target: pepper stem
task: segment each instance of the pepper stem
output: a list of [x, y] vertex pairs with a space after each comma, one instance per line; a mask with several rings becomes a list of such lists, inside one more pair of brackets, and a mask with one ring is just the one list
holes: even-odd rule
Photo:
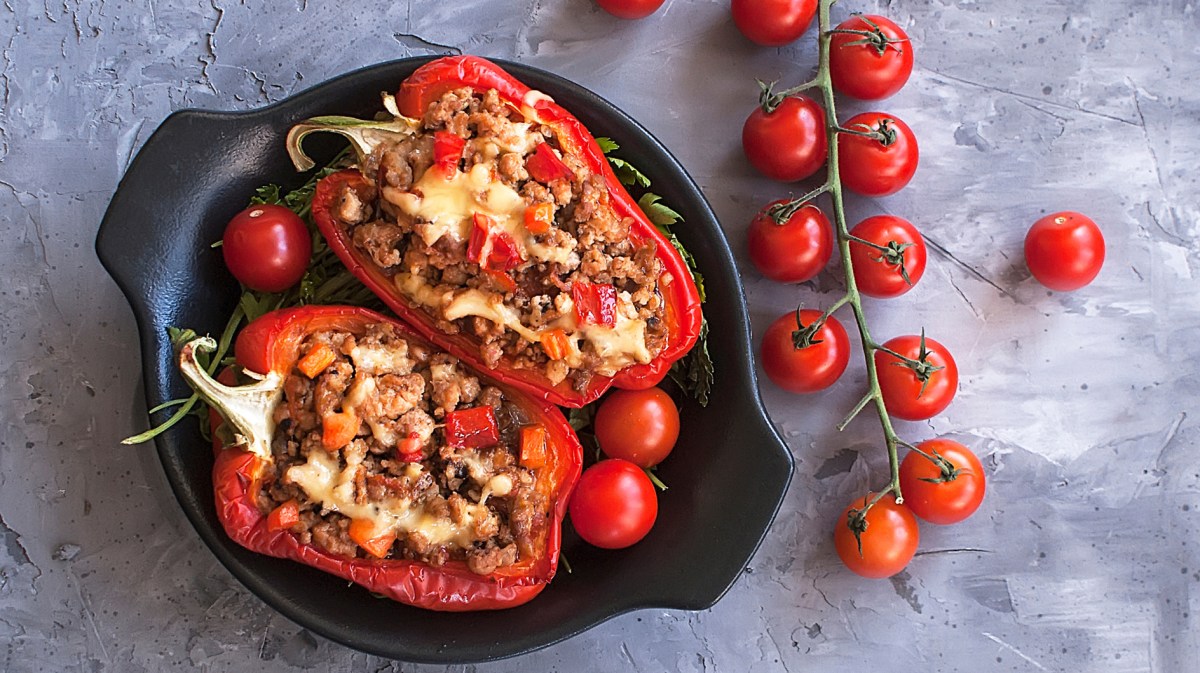
[[393, 96], [384, 94], [384, 105], [393, 116], [391, 120], [366, 120], [345, 116], [321, 116], [311, 118], [295, 125], [289, 131], [286, 138], [287, 151], [297, 171], [306, 171], [315, 167], [315, 162], [302, 150], [302, 142], [309, 134], [317, 132], [330, 132], [340, 134], [350, 140], [360, 166], [374, 148], [386, 140], [412, 135], [419, 128], [420, 121], [400, 115]]
[[235, 445], [244, 445], [246, 449], [267, 461], [271, 460], [271, 440], [275, 427], [273, 412], [282, 396], [284, 378], [275, 372], [270, 372], [254, 383], [246, 386], [231, 387], [214, 380], [196, 359], [196, 349], [213, 352], [218, 344], [211, 338], [203, 337], [188, 342], [180, 349], [179, 366], [184, 377], [197, 394], [222, 415], [235, 429], [234, 438]]

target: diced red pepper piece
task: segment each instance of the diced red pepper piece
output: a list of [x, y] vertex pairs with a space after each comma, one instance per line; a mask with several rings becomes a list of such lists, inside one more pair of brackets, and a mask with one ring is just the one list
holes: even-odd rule
[[581, 282], [576, 282], [572, 285], [571, 292], [577, 319], [580, 325], [595, 324], [611, 327], [615, 325], [617, 300], [616, 288], [610, 285]]
[[348, 532], [351, 539], [370, 555], [377, 558], [382, 558], [386, 557], [396, 539], [396, 535], [392, 533], [373, 537], [375, 523], [368, 519], [352, 519]]
[[445, 431], [448, 443], [451, 447], [468, 449], [495, 446], [499, 441], [499, 431], [493, 407], [489, 406], [481, 406], [451, 411], [445, 415]]
[[529, 425], [521, 428], [520, 465], [530, 469], [536, 469], [546, 466], [546, 429], [540, 425]]
[[335, 451], [350, 443], [356, 436], [360, 423], [358, 416], [352, 411], [344, 411], [327, 415], [322, 418], [322, 446], [329, 451]]
[[453, 177], [458, 168], [459, 161], [461, 160], [466, 141], [462, 137], [447, 131], [439, 131], [434, 133], [434, 164], [443, 177], [448, 180]]
[[552, 204], [545, 202], [540, 202], [527, 207], [524, 214], [524, 224], [526, 229], [533, 234], [543, 234], [548, 232], [553, 222], [554, 212], [554, 208]]
[[543, 142], [538, 145], [533, 152], [526, 160], [526, 169], [532, 178], [544, 184], [548, 184], [556, 179], [564, 179], [572, 182], [575, 176], [573, 172], [562, 160], [552, 147]]
[[540, 333], [540, 341], [543, 349], [547, 355], [552, 360], [560, 360], [567, 356], [569, 349], [569, 345], [567, 336], [564, 330], [560, 328], [554, 328]]
[[522, 260], [515, 242], [509, 234], [505, 231], [490, 217], [482, 213], [474, 213], [473, 218], [473, 226], [468, 243], [467, 258], [486, 270], [507, 271], [519, 265]]
[[411, 433], [410, 435], [400, 440], [397, 446], [397, 451], [399, 459], [404, 462], [421, 462], [423, 458], [422, 443], [419, 436], [415, 433]]
[[297, 367], [304, 375], [310, 379], [314, 379], [334, 362], [336, 358], [336, 353], [328, 344], [320, 343], [314, 347], [303, 357], [297, 363]]
[[297, 499], [290, 499], [280, 505], [270, 512], [267, 518], [267, 528], [271, 531], [276, 531], [287, 530], [299, 522], [299, 505]]

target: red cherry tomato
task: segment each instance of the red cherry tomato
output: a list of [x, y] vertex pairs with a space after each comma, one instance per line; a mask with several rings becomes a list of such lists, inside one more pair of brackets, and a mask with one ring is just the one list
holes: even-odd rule
[[[838, 25], [834, 30], [830, 42], [829, 67], [833, 85], [838, 92], [862, 100], [876, 100], [889, 97], [901, 89], [911, 74], [914, 59], [913, 48], [906, 33], [896, 24], [885, 17], [874, 15], [856, 15]], [[869, 33], [865, 35], [839, 31], [857, 31]]]
[[312, 239], [309, 230], [301, 218], [285, 206], [262, 204], [248, 207], [233, 217], [227, 226], [223, 236], [222, 249], [225, 262], [230, 271], [241, 284], [251, 289], [263, 292], [280, 292], [299, 282], [307, 268], [312, 251]]
[[949, 405], [956, 393], [958, 384], [958, 372], [956, 363], [947, 348], [935, 340], [914, 335], [895, 337], [882, 345], [886, 348], [921, 364], [915, 370], [894, 356], [881, 350], [876, 351], [874, 357], [879, 382], [885, 405], [891, 415], [906, 420], [925, 420], [938, 414]]
[[657, 496], [653, 485], [643, 469], [628, 461], [617, 459], [606, 459], [595, 464], [583, 472], [569, 502], [569, 512], [572, 525], [581, 538], [595, 546], [608, 549], [616, 549], [630, 546], [641, 540], [650, 531], [657, 517]]
[[890, 139], [887, 144], [876, 138], [846, 133], [838, 133], [839, 173], [844, 186], [859, 194], [866, 196], [886, 196], [894, 193], [906, 186], [915, 173], [918, 163], [919, 153], [916, 139], [912, 131], [905, 123], [894, 116], [879, 112], [867, 112], [854, 116], [844, 124], [845, 128], [856, 131], [879, 132]]
[[677, 441], [680, 429], [680, 422], [678, 410], [669, 395], [658, 387], [641, 390], [616, 390], [610, 393], [599, 406], [594, 419], [595, 434], [601, 450], [609, 457], [624, 459], [640, 467], [648, 468], [658, 464], [669, 455]]
[[889, 214], [866, 218], [850, 231], [851, 235], [881, 246], [888, 250], [880, 250], [852, 240], [849, 245], [856, 285], [861, 292], [873, 297], [888, 298], [899, 296], [909, 291], [923, 276], [927, 259], [927, 249], [923, 238], [914, 226], [904, 219]]
[[906, 506], [896, 504], [894, 497], [890, 494], [883, 497], [868, 510], [865, 516], [866, 526], [857, 540], [849, 524], [852, 510], [861, 510], [866, 504], [870, 496], [855, 500], [840, 516], [835, 528], [834, 541], [837, 553], [848, 569], [866, 578], [884, 578], [892, 576], [904, 569], [914, 556], [919, 542], [919, 528], [916, 519]]
[[[761, 351], [761, 360], [764, 371], [777, 386], [794, 393], [808, 393], [825, 389], [834, 383], [844, 371], [849, 361], [849, 340], [845, 329], [835, 317], [829, 316], [813, 336], [811, 345], [796, 349], [793, 333], [798, 330], [796, 312], [791, 312], [783, 315], [772, 323], [764, 335]], [[800, 319], [806, 327], [822, 317], [822, 312], [803, 308], [799, 311]]]
[[1097, 276], [1103, 264], [1105, 255], [1105, 242], [1099, 227], [1088, 217], [1077, 212], [1065, 211], [1048, 215], [1035, 222], [1026, 235], [1024, 249], [1026, 264], [1035, 278], [1047, 288], [1059, 291], [1071, 291], [1087, 285]]
[[597, 4], [611, 14], [621, 19], [639, 19], [653, 14], [666, 0], [596, 0]]
[[731, 9], [734, 22], [742, 33], [751, 40], [763, 46], [782, 46], [794, 41], [802, 35], [811, 23], [818, 5], [818, 0], [732, 0]]
[[765, 176], [779, 181], [797, 181], [811, 176], [826, 162], [828, 149], [823, 108], [811, 98], [801, 95], [785, 97], [772, 112], [765, 112], [761, 106], [755, 109], [744, 123], [742, 134], [743, 149], [750, 163]]
[[777, 224], [771, 213], [771, 208], [787, 208], [790, 201], [783, 199], [774, 202], [759, 212], [752, 221], [748, 230], [749, 255], [753, 264], [766, 277], [779, 282], [792, 283], [804, 282], [814, 277], [825, 267], [832, 255], [833, 245], [832, 227], [820, 208], [811, 203], [806, 203], [793, 211], [783, 224]]
[[986, 478], [981, 462], [974, 453], [960, 443], [946, 439], [932, 439], [917, 444], [920, 450], [935, 457], [940, 457], [947, 462], [942, 466], [915, 451], [910, 451], [901, 462], [899, 478], [905, 503], [915, 515], [928, 522], [941, 525], [956, 523], [967, 518], [977, 510], [985, 496]]

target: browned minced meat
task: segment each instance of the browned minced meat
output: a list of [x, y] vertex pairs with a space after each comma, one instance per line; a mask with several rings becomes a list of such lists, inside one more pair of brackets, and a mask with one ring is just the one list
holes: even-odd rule
[[[535, 554], [538, 542], [546, 536], [547, 498], [534, 487], [536, 474], [518, 464], [520, 428], [529, 422], [523, 412], [504, 398], [503, 392], [467, 372], [456, 358], [409, 341], [385, 324], [358, 335], [342, 332], [320, 332], [309, 336], [300, 347], [301, 356], [320, 344], [333, 348], [337, 359], [312, 380], [295, 369], [285, 380], [283, 399], [275, 410], [276, 431], [272, 443], [273, 461], [264, 474], [257, 506], [265, 514], [292, 498], [300, 503], [301, 521], [290, 530], [305, 544], [312, 544], [342, 557], [367, 557], [349, 535], [350, 518], [312, 498], [288, 474], [291, 468], [305, 465], [314, 451], [337, 458], [339, 471], [351, 466], [354, 504], [392, 506], [400, 499], [427, 515], [451, 521], [470, 531], [470, 540], [435, 544], [416, 531], [399, 531], [388, 556], [419, 560], [438, 566], [452, 560], [464, 561], [472, 571], [485, 574]], [[450, 411], [485, 405], [493, 406], [502, 436], [498, 446], [467, 450], [449, 447], [441, 423]], [[347, 397], [357, 385], [374, 385], [374, 390], [352, 406], [361, 423], [356, 437], [346, 446], [329, 450], [322, 445], [322, 417], [348, 409]], [[401, 459], [395, 441], [416, 434], [421, 441], [421, 468], [415, 479], [409, 464]], [[486, 516], [477, 515], [483, 494]], [[511, 485], [506, 493], [489, 485]]]
[[[618, 217], [611, 205], [603, 176], [593, 173], [582, 160], [566, 153], [562, 158], [576, 175], [573, 180], [557, 179], [546, 185], [531, 178], [525, 162], [539, 141], [558, 146], [552, 129], [542, 125], [517, 126], [522, 120], [516, 109], [502, 102], [494, 90], [475, 96], [468, 88], [448, 92], [426, 110], [419, 135], [377, 147], [362, 169], [373, 182], [367, 193], [357, 193], [348, 187], [335, 210], [354, 242], [386, 275], [406, 271], [422, 276], [429, 284], [444, 289], [476, 288], [499, 296], [519, 313], [522, 323], [536, 331], [562, 316], [555, 301], [578, 281], [613, 285], [620, 292], [628, 292], [637, 317], [646, 322], [646, 347], [652, 358], [666, 346], [667, 330], [663, 317], [665, 309], [657, 282], [663, 271], [653, 240], [630, 239], [631, 219]], [[432, 164], [432, 133], [446, 130], [467, 140], [460, 168], [466, 172], [479, 163], [489, 164], [497, 178], [518, 192], [528, 205], [551, 202], [555, 208], [554, 227], [535, 238], [539, 244], [570, 252], [565, 263], [527, 260], [510, 272], [517, 288], [511, 292], [466, 258], [466, 244], [443, 237], [430, 246], [415, 232], [416, 222], [380, 196], [385, 188], [409, 190]], [[550, 361], [541, 346], [487, 320], [468, 317], [438, 325], [448, 333], [471, 333], [479, 339], [481, 359], [490, 366], [506, 355], [518, 367], [543, 370], [554, 383], [568, 377], [577, 389], [585, 388], [602, 360], [588, 343], [583, 345], [583, 365], [573, 370], [562, 361]], [[503, 149], [522, 146], [512, 138], [524, 134], [535, 136], [523, 151]]]

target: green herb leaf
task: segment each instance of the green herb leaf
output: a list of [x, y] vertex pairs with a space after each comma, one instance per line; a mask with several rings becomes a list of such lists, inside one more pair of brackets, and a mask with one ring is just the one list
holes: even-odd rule
[[607, 137], [597, 137], [595, 139], [602, 152], [607, 155], [613, 151], [618, 150], [620, 146], [613, 140]]
[[608, 156], [608, 160], [612, 166], [615, 174], [620, 182], [627, 186], [636, 185], [643, 188], [648, 188], [651, 183], [648, 177], [643, 174], [636, 168], [627, 162], [619, 158]]
[[707, 340], [709, 329], [707, 319], [703, 319], [699, 336], [695, 345], [685, 357], [674, 363], [668, 373], [671, 379], [685, 391], [689, 392], [702, 406], [707, 406], [713, 385], [714, 375], [714, 368], [709, 354]]

